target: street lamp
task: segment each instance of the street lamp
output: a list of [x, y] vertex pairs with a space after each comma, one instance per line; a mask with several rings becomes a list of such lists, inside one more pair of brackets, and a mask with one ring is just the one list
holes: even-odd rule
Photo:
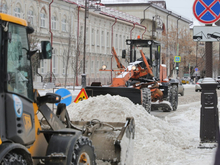
[[[85, 68], [85, 64], [86, 48], [86, 20], [88, 17], [88, 10], [89, 8], [94, 9], [96, 10], [94, 11], [100, 11], [100, 4], [101, 0], [85, 0], [85, 10], [84, 25], [84, 46], [83, 61], [83, 71], [81, 83], [82, 84], [82, 88], [84, 88], [86, 85], [86, 79]], [[91, 2], [90, 4], [89, 2], [90, 2]], [[89, 4], [88, 6], [88, 2]]]

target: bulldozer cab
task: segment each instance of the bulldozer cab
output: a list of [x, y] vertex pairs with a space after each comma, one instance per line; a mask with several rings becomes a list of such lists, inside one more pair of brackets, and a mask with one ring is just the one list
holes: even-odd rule
[[[159, 76], [160, 66], [160, 52], [161, 48], [160, 43], [153, 40], [132, 39], [131, 39], [127, 39], [126, 42], [127, 45], [130, 45], [130, 53], [129, 51], [130, 56], [128, 58], [130, 59], [128, 60], [131, 64], [131, 62], [139, 61], [143, 61], [140, 51], [141, 50], [142, 50], [147, 60], [147, 61], [151, 68], [153, 73], [154, 77], [159, 79], [160, 75]], [[140, 65], [144, 68], [145, 66], [144, 62]], [[125, 57], [125, 50], [123, 50], [123, 57]]]

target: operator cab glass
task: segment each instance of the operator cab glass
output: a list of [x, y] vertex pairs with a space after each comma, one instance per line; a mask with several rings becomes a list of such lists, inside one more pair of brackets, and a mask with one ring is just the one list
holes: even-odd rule
[[8, 23], [8, 39], [7, 44], [8, 42], [7, 56], [8, 54], [7, 61], [7, 91], [15, 93], [24, 96], [32, 100], [33, 100], [33, 90], [32, 81], [31, 64], [29, 54], [28, 56], [29, 48], [27, 34], [26, 27], [18, 25], [12, 23]]
[[[141, 50], [146, 58], [155, 78], [159, 78], [160, 77], [159, 72], [160, 74], [160, 43], [157, 42], [152, 40], [143, 40], [139, 39], [135, 40], [131, 40], [127, 39], [126, 42], [127, 45], [130, 45], [130, 62], [139, 61], [143, 61], [142, 57], [140, 51]], [[144, 61], [143, 64], [141, 65], [144, 69], [146, 67], [144, 63]]]

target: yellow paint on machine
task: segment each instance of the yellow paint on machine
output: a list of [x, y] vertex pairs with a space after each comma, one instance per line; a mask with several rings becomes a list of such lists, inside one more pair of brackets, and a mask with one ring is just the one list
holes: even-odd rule
[[25, 26], [27, 26], [27, 21], [23, 19], [10, 15], [2, 13], [0, 13], [0, 19], [4, 21], [10, 22], [18, 24]]
[[[35, 121], [35, 135], [36, 139], [33, 145], [28, 149], [32, 156], [44, 156], [46, 155], [45, 151], [46, 153], [46, 149], [48, 145], [48, 144], [43, 134], [42, 133], [38, 134], [38, 129], [41, 130], [41, 128], [37, 114], [38, 108], [37, 104], [35, 102], [34, 105], [33, 103], [34, 111], [35, 117], [34, 115]], [[33, 161], [38, 161], [39, 160], [35, 160]], [[36, 162], [34, 163], [37, 164]]]
[[0, 137], [0, 146], [2, 143], [2, 141]]

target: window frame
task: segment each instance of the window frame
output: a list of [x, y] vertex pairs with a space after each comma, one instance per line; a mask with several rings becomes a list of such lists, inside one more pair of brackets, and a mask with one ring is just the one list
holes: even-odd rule
[[43, 9], [43, 13], [41, 10], [40, 17], [40, 27], [42, 28], [46, 28], [46, 14], [44, 10]]
[[64, 32], [67, 32], [67, 21], [66, 16], [64, 16], [61, 22], [61, 23], [62, 28], [60, 29]]

